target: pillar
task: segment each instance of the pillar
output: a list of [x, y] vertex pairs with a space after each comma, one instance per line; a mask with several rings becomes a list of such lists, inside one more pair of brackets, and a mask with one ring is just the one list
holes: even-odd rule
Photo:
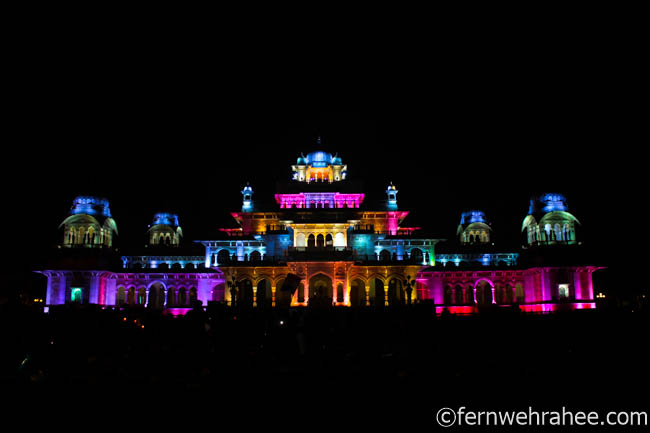
[[272, 283], [272, 288], [271, 286], [272, 294], [272, 307], [275, 307], [276, 295], [276, 288], [275, 283]]
[[366, 297], [366, 301], [365, 305], [368, 306], [370, 306], [370, 294], [369, 296], [370, 290], [370, 284], [368, 283], [367, 282], [365, 287]]

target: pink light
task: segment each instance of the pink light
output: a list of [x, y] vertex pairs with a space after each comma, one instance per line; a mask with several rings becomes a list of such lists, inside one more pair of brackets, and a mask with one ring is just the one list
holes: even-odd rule
[[191, 311], [193, 309], [189, 308], [169, 308], [164, 311], [164, 314], [168, 314], [174, 316], [174, 317], [183, 316], [187, 314], [187, 312]]
[[476, 307], [474, 306], [436, 306], [436, 315], [440, 315], [446, 308], [451, 314], [466, 315], [472, 314], [476, 312]]

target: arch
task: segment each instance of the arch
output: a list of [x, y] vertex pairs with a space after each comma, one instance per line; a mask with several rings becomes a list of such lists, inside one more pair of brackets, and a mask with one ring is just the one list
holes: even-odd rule
[[281, 278], [276, 282], [275, 301], [275, 306], [281, 308], [286, 308], [290, 307], [291, 303], [291, 295], [288, 291], [281, 290], [283, 285], [285, 281], [285, 278]]
[[343, 303], [345, 298], [345, 291], [343, 283], [339, 282], [337, 285], [337, 289], [336, 302], [339, 303]]
[[250, 261], [252, 262], [256, 262], [261, 261], [261, 253], [258, 251], [253, 251], [250, 255]]
[[512, 304], [513, 302], [513, 288], [510, 284], [506, 284], [504, 288], [504, 303], [508, 304]]
[[309, 299], [308, 301], [309, 305], [314, 305], [323, 306], [332, 305], [333, 297], [333, 288], [332, 279], [324, 274], [320, 273], [313, 276], [309, 281]]
[[325, 247], [325, 236], [324, 238], [323, 234], [318, 234], [318, 235], [316, 238], [316, 247], [323, 248], [321, 247]]
[[149, 294], [147, 302], [147, 307], [154, 309], [162, 309], [164, 305], [165, 297], [165, 286], [160, 282], [153, 282], [149, 287]]
[[222, 249], [217, 253], [216, 260], [217, 264], [221, 264], [228, 263], [230, 260], [230, 253], [227, 249]]
[[314, 234], [309, 234], [307, 243], [307, 247], [312, 248], [316, 246], [316, 238]]
[[261, 307], [264, 308], [272, 306], [272, 293], [271, 284], [269, 280], [265, 279], [261, 279], [257, 284], [256, 293], [256, 301], [257, 307]]
[[132, 305], [136, 303], [136, 291], [135, 287], [130, 287], [127, 292], [127, 297], [126, 302], [128, 305]]
[[139, 305], [145, 305], [147, 300], [146, 298], [147, 294], [146, 289], [145, 287], [142, 287], [137, 290], [136, 304]]
[[183, 287], [180, 287], [177, 292], [177, 306], [187, 306], [188, 304], [187, 290]]
[[458, 305], [461, 305], [465, 303], [464, 295], [462, 286], [458, 285], [456, 285], [453, 290], [454, 292], [454, 303]]
[[328, 233], [325, 237], [325, 246], [330, 247], [334, 245], [333, 237], [332, 234]]
[[306, 245], [306, 241], [305, 234], [303, 233], [298, 233], [296, 236], [296, 247], [305, 247]]
[[336, 233], [334, 237], [334, 246], [337, 247], [341, 247], [345, 246], [345, 236], [343, 233], [339, 232], [340, 233]]
[[475, 303], [475, 296], [474, 287], [470, 285], [468, 285], [465, 290], [465, 304], [472, 305]]
[[370, 295], [371, 303], [376, 306], [381, 307], [385, 305], [386, 296], [385, 289], [385, 285], [383, 280], [379, 278], [375, 278], [370, 281], [370, 291], [371, 291]]
[[350, 289], [350, 294], [349, 298], [351, 307], [358, 307], [365, 306], [366, 302], [366, 296], [365, 283], [360, 279], [356, 279], [352, 281]]
[[388, 299], [389, 305], [394, 305], [399, 304], [404, 302], [405, 296], [403, 285], [401, 280], [397, 278], [393, 278], [389, 280], [388, 289]]
[[175, 307], [177, 303], [176, 298], [176, 289], [173, 287], [168, 287], [167, 292], [167, 300], [166, 305], [168, 308], [171, 307]]
[[453, 296], [452, 289], [449, 285], [444, 286], [443, 299], [443, 304], [446, 305], [451, 305], [452, 303]]
[[382, 250], [379, 255], [379, 260], [382, 261], [390, 261], [391, 256], [389, 251], [387, 250]]
[[520, 282], [515, 285], [515, 292], [516, 302], [519, 303], [524, 303], [525, 301], [525, 294], [523, 286]]
[[190, 288], [188, 297], [189, 299], [189, 304], [192, 306], [198, 300], [197, 293], [197, 288], [195, 287], [191, 287], [193, 288]]
[[241, 307], [253, 307], [253, 286], [252, 282], [249, 278], [245, 278], [237, 282], [237, 287], [238, 291], [237, 296], [237, 300], [236, 304]]
[[116, 306], [119, 306], [125, 304], [126, 298], [125, 288], [123, 287], [119, 287], [117, 291], [116, 298]]
[[422, 263], [424, 259], [423, 251], [418, 248], [414, 248], [410, 250], [410, 254], [411, 260], [412, 260], [417, 263]]
[[476, 296], [477, 303], [481, 305], [488, 305], [492, 303], [493, 299], [493, 294], [492, 290], [494, 287], [494, 283], [486, 278], [481, 278], [475, 282]]
[[185, 265], [185, 269], [188, 270], [192, 270], [196, 268], [194, 264], [192, 263], [188, 263]]
[[305, 301], [305, 289], [304, 284], [302, 281], [299, 285], [298, 290], [297, 301], [301, 303], [304, 303]]
[[182, 270], [182, 265], [179, 263], [173, 263], [171, 267], [172, 270]]

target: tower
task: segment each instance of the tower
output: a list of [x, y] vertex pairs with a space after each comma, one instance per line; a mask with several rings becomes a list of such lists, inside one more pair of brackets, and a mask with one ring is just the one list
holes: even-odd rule
[[112, 247], [112, 241], [114, 234], [117, 234], [117, 226], [111, 215], [108, 200], [101, 198], [86, 196], [79, 196], [74, 199], [69, 215], [61, 224], [59, 228], [63, 227], [64, 231], [64, 236], [62, 246], [65, 248], [75, 248], [79, 247], [90, 248]]
[[398, 209], [397, 204], [397, 195], [398, 191], [396, 187], [394, 186], [392, 182], [391, 182], [386, 191], [386, 192], [388, 199], [387, 204], [388, 202], [388, 209], [391, 210], [396, 210]]
[[249, 183], [247, 183], [247, 184], [241, 192], [243, 196], [242, 211], [243, 212], [252, 212], [253, 208], [252, 198], [253, 194], [253, 190]]

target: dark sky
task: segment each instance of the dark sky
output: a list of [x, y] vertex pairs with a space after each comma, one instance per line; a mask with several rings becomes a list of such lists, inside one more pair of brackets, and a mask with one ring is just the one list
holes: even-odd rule
[[61, 239], [57, 227], [65, 217], [76, 194], [106, 196], [121, 234], [116, 243], [144, 243], [146, 229], [155, 211], [168, 210], [178, 212], [187, 240], [210, 237], [241, 205], [241, 188], [250, 181], [257, 199], [272, 197], [276, 181], [290, 178], [290, 166], [300, 154], [316, 150], [315, 137], [323, 136], [322, 150], [337, 152], [348, 166], [350, 180], [364, 180], [368, 198], [383, 199], [390, 180], [399, 187], [399, 207], [411, 210], [418, 224], [443, 239], [453, 236], [462, 210], [483, 209], [492, 223], [498, 240], [517, 241], [530, 196], [544, 192], [563, 192], [591, 242], [602, 244], [602, 212], [625, 203], [640, 183], [642, 162], [627, 152], [638, 143], [623, 138], [629, 123], [618, 84], [605, 80], [608, 74], [586, 67], [544, 67], [512, 69], [452, 70], [439, 74], [422, 67], [379, 76], [332, 66], [325, 71], [312, 64], [281, 70], [262, 63], [260, 69], [219, 65], [205, 69], [193, 64], [171, 65], [93, 61], [76, 69], [59, 57], [46, 71], [28, 68], [14, 86], [15, 96], [11, 98], [2, 177], [5, 195], [4, 227], [9, 229], [8, 240], [19, 253], [10, 255], [10, 265], [28, 269], [39, 252]]

